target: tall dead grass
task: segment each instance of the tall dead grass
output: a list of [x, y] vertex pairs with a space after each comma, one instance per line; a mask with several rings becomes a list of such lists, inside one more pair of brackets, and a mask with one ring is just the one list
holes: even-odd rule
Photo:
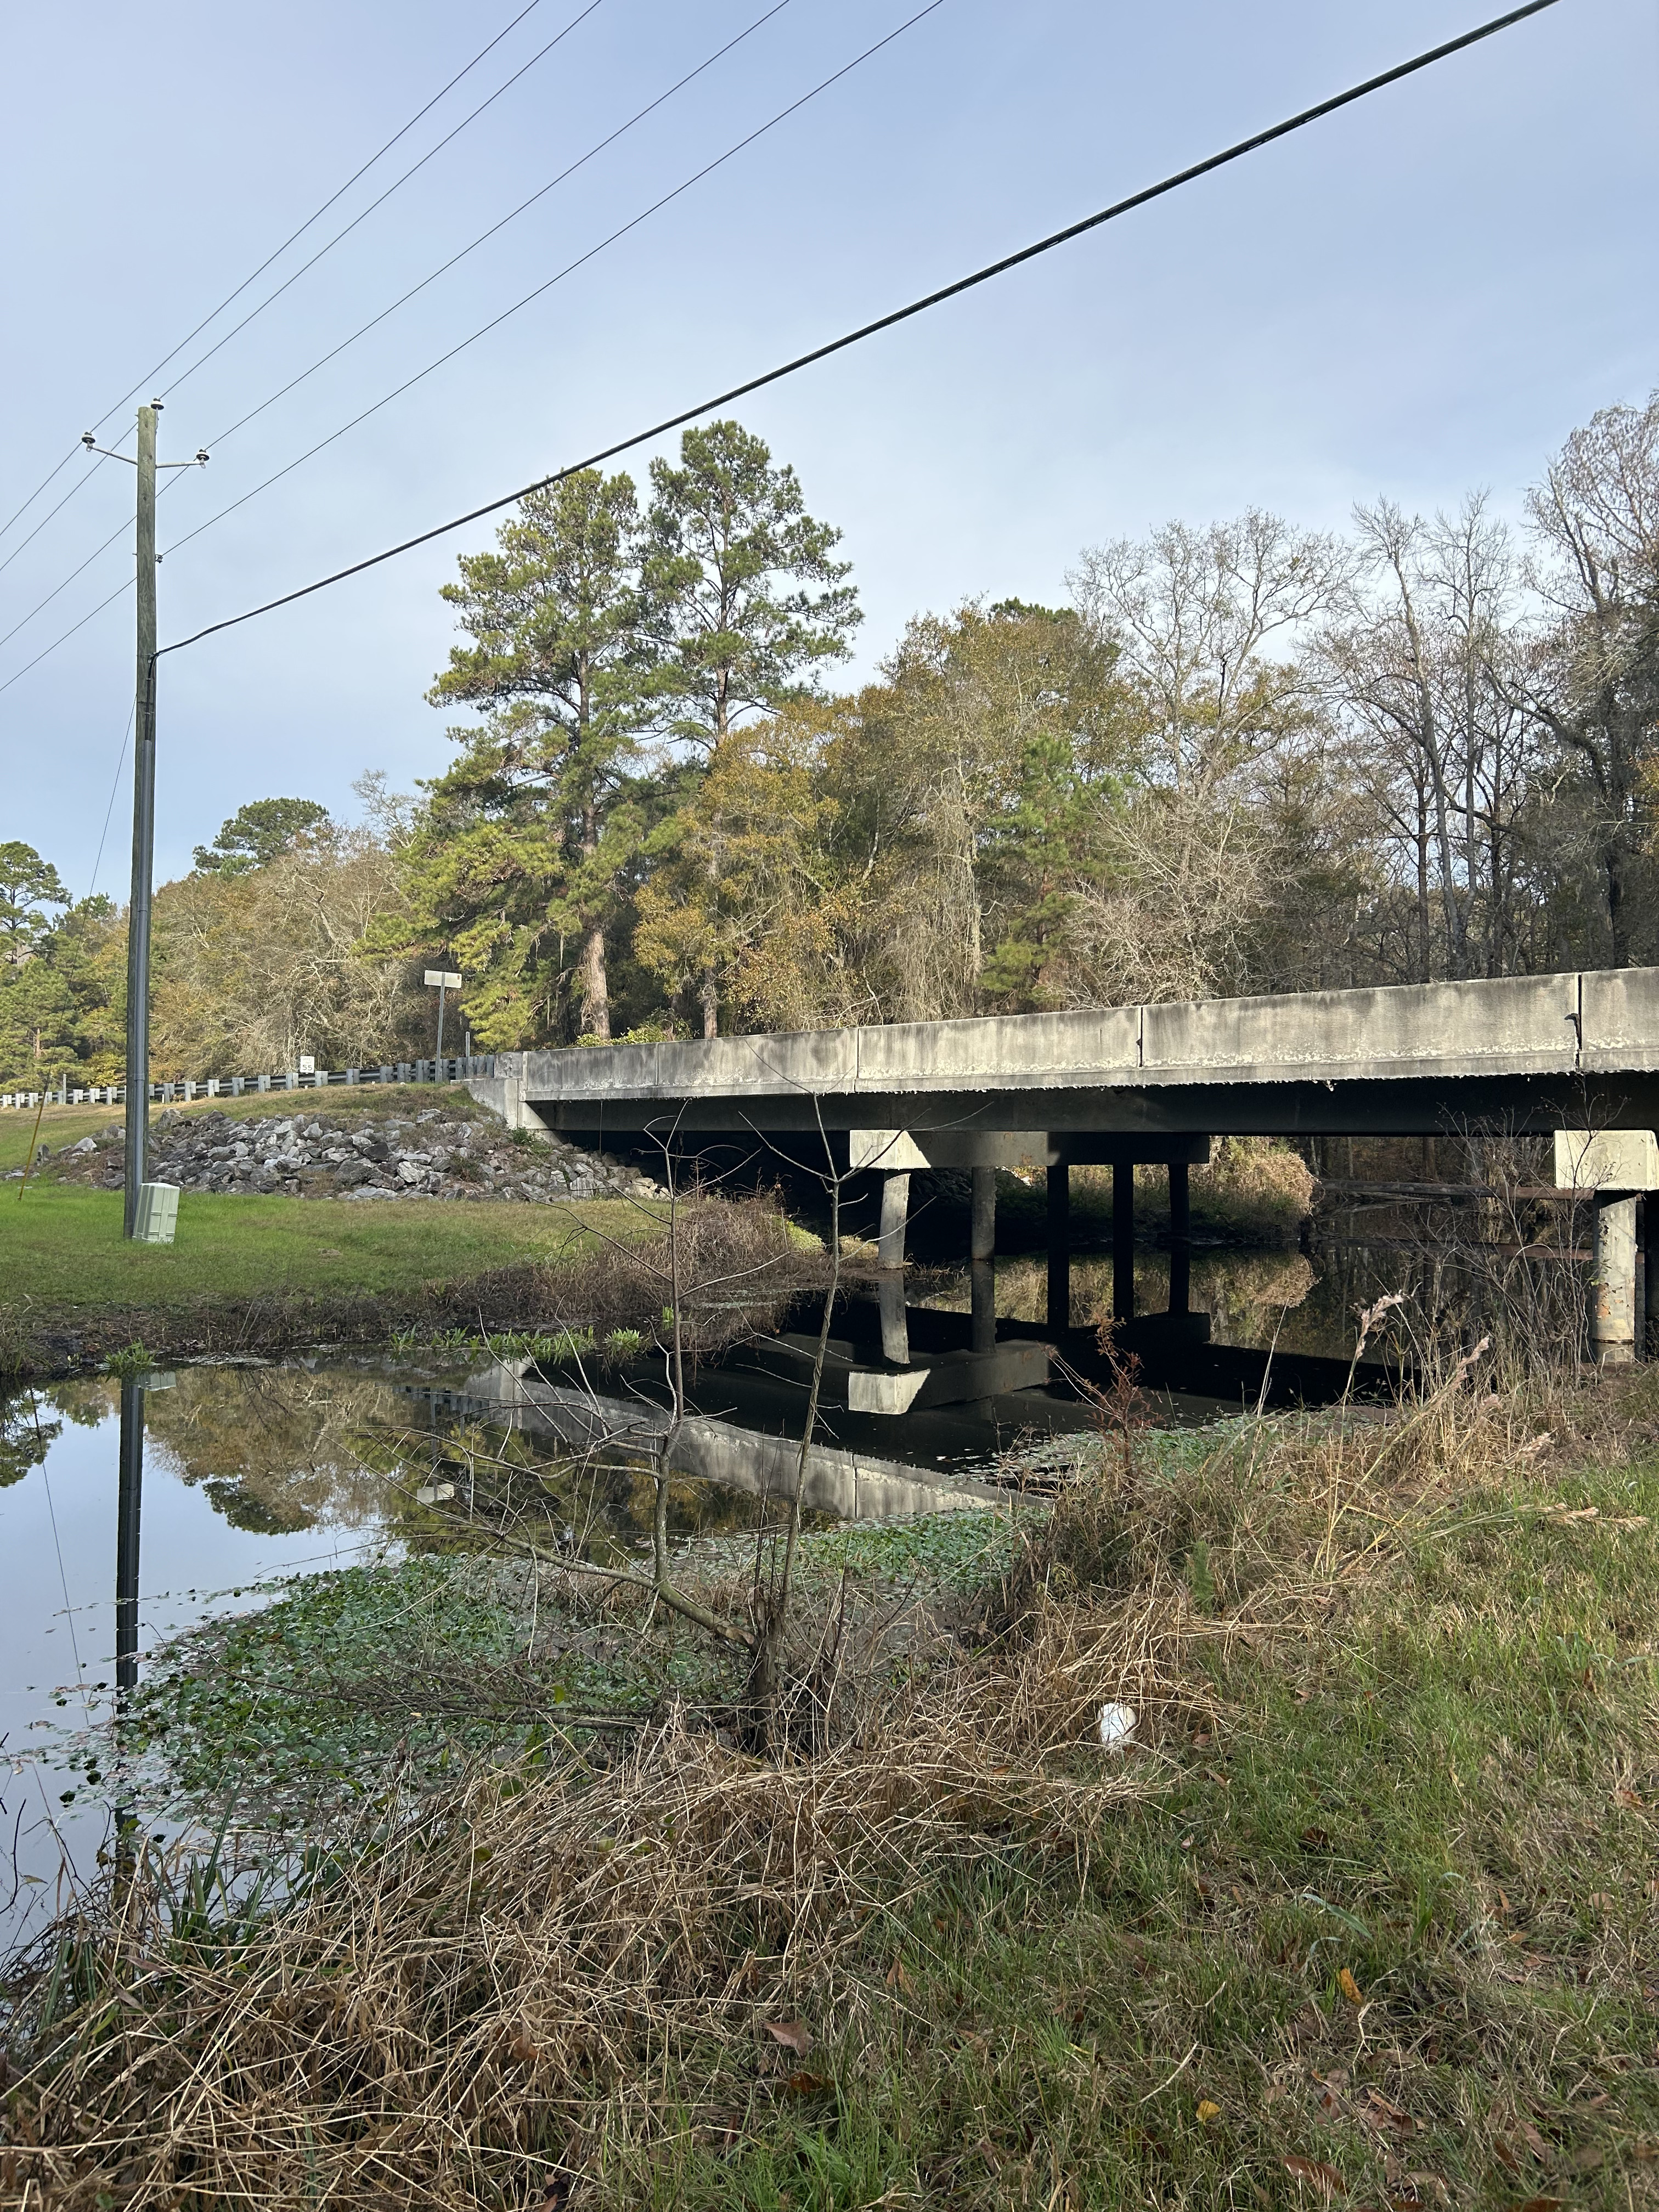
[[[1153, 1451], [1126, 1421], [997, 1590], [957, 1624], [953, 1656], [898, 1680], [863, 1666], [831, 1742], [812, 1757], [747, 1758], [672, 1711], [621, 1753], [562, 1748], [555, 1762], [477, 1773], [399, 1821], [383, 1810], [334, 1847], [286, 1903], [246, 1925], [179, 1917], [160, 1866], [144, 1861], [97, 1911], [62, 1929], [14, 1984], [4, 2202], [73, 2208], [521, 2205], [626, 2200], [626, 2178], [685, 2130], [740, 2128], [776, 2099], [811, 2089], [808, 2040], [830, 2041], [869, 2004], [871, 1935], [945, 1869], [1036, 1853], [1082, 1876], [1115, 1820], [1171, 1771], [1160, 1750], [1228, 1722], [1231, 1670], [1243, 1653], [1294, 1668], [1376, 1578], [1402, 1571], [1413, 1542], [1447, 1508], [1503, 1487], [1559, 1447], [1534, 1405], [1485, 1390], [1468, 1372], [1380, 1420], [1348, 1413], [1241, 1423], [1216, 1447]], [[1096, 1717], [1104, 1699], [1136, 1706], [1143, 1750], [1127, 1760], [1100, 1751]]]
[[814, 1760], [764, 1764], [688, 1731], [674, 1718], [611, 1766], [573, 1760], [550, 1772], [478, 1774], [381, 1841], [349, 1838], [292, 1902], [240, 1934], [178, 1933], [155, 1870], [143, 1867], [97, 1922], [59, 1931], [12, 2025], [23, 2072], [13, 2082], [4, 2199], [79, 2208], [243, 2204], [454, 2207], [542, 2202], [562, 2174], [593, 2173], [623, 2144], [637, 2150], [680, 2124], [680, 2097], [774, 2042], [763, 2025], [808, 2020], [822, 2035], [847, 2002], [865, 1925], [945, 1865], [1017, 1847], [1085, 1858], [1115, 1808], [1149, 1783], [1121, 1765], [1105, 1777], [1072, 1759], [1094, 1686], [1035, 1646], [1020, 1659], [901, 1702], [883, 1723]]

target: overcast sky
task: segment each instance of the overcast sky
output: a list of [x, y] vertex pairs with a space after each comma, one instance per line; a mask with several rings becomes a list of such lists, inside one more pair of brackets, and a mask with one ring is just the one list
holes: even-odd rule
[[[155, 364], [514, 16], [515, 0], [460, 9], [423, 0], [247, 0], [239, 7], [59, 0], [5, 19], [3, 520], [68, 453], [75, 456], [0, 545], [0, 630], [11, 630], [112, 532], [116, 540], [0, 648], [0, 836], [35, 843], [82, 895], [91, 881], [132, 696], [130, 590], [14, 682], [8, 679], [131, 575], [131, 469], [76, 449], [94, 422], [130, 450], [136, 399], [164, 392], [163, 458], [212, 451], [161, 499], [161, 635], [164, 642], [440, 521], [933, 287], [1481, 20], [1498, 0], [945, 0], [881, 51], [492, 332], [187, 544], [179, 543], [898, 26], [921, 0], [791, 0], [665, 105], [253, 422], [231, 426], [762, 15], [770, 0], [602, 0], [494, 104], [200, 368], [179, 373], [575, 17], [586, 0], [544, 0], [228, 311], [154, 376]], [[1432, 508], [1483, 485], [1507, 513], [1572, 426], [1656, 385], [1658, 15], [1649, 0], [1565, 0], [1538, 19], [739, 407], [739, 417], [798, 467], [811, 510], [842, 527], [867, 613], [854, 677], [874, 665], [911, 614], [980, 594], [1056, 600], [1083, 545], [1261, 504], [1309, 526], [1342, 526], [1356, 498]], [[354, 777], [382, 768], [404, 788], [447, 762], [443, 718], [423, 702], [454, 633], [438, 590], [482, 525], [161, 664], [156, 871], [167, 878], [246, 799], [299, 794], [350, 814]], [[130, 800], [121, 782], [97, 883], [125, 893]]]

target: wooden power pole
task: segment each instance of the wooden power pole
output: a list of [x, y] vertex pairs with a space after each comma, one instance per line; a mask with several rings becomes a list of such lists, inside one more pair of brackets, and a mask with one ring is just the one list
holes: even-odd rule
[[157, 611], [155, 544], [156, 428], [159, 402], [138, 410], [136, 559], [137, 635], [133, 831], [129, 929], [125, 1048], [126, 1088], [125, 1121], [125, 1236], [131, 1240], [136, 1232], [141, 1187], [145, 1179], [149, 1091], [149, 994], [154, 827]]

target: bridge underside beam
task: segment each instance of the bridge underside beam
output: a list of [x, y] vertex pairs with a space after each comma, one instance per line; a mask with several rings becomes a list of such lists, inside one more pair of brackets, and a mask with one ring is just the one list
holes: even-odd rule
[[994, 1091], [823, 1094], [750, 1092], [744, 1097], [607, 1098], [525, 1098], [538, 1121], [561, 1134], [592, 1144], [628, 1143], [646, 1136], [746, 1140], [872, 1127], [997, 1131], [1041, 1128], [1056, 1135], [1146, 1137], [1212, 1134], [1333, 1135], [1449, 1134], [1475, 1123], [1517, 1133], [1547, 1133], [1562, 1127], [1659, 1129], [1659, 1073], [1632, 1073], [1318, 1082], [1168, 1084], [1139, 1087], [1011, 1086]]

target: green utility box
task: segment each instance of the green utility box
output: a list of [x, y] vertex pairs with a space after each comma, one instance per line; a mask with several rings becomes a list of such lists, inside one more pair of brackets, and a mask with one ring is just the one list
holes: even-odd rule
[[174, 1241], [179, 1193], [179, 1186], [162, 1182], [144, 1182], [139, 1188], [134, 1234], [135, 1241], [170, 1245]]

